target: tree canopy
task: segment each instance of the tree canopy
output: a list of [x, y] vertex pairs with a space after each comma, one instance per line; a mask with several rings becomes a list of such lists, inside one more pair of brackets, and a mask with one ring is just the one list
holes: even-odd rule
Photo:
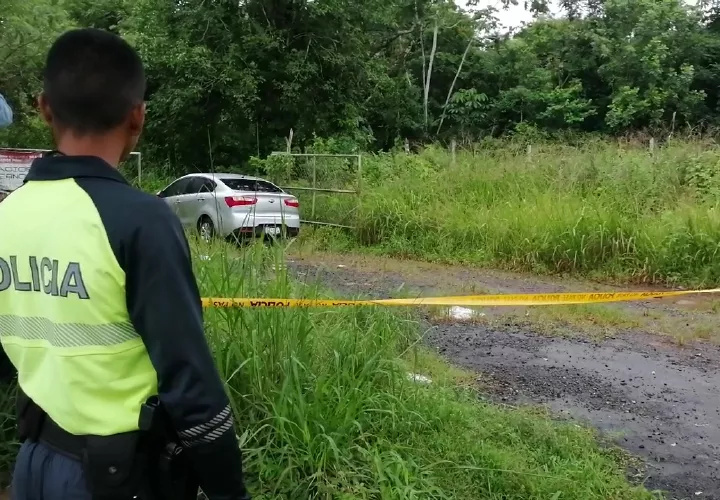
[[148, 76], [148, 124], [141, 148], [152, 158], [178, 168], [206, 164], [210, 151], [217, 161], [238, 163], [250, 156], [285, 148], [285, 139], [292, 129], [294, 145], [302, 148], [317, 137], [332, 138], [337, 149], [388, 149], [402, 139], [419, 142], [455, 138], [468, 141], [532, 130], [542, 133], [581, 132], [620, 134], [641, 130], [663, 133], [712, 129], [720, 123], [720, 4], [707, 0], [690, 7], [681, 0], [561, 0], [562, 17], [549, 18], [544, 0], [526, 2], [536, 19], [512, 33], [500, 33], [494, 9], [462, 9], [449, 0], [203, 0], [3, 0], [0, 15], [0, 90], [15, 108], [18, 124], [0, 134], [0, 144], [34, 147], [48, 140], [34, 110], [34, 97], [39, 90], [43, 56], [55, 36], [72, 26], [93, 26], [118, 32], [129, 39], [144, 57]]

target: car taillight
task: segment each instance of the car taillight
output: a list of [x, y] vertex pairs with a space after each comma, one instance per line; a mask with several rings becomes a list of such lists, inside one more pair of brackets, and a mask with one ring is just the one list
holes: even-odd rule
[[287, 206], [295, 208], [299, 208], [299, 201], [296, 199], [285, 199], [284, 202]]
[[224, 198], [226, 203], [230, 208], [238, 206], [244, 206], [253, 205], [257, 203], [257, 198], [253, 198], [241, 196], [230, 196]]

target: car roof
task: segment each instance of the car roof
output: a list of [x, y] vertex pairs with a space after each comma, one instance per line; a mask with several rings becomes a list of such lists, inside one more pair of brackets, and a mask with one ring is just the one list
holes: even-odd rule
[[268, 180], [257, 177], [238, 174], [228, 173], [201, 173], [196, 173], [188, 174], [182, 177], [195, 177], [199, 176], [209, 178], [214, 180], [229, 179], [235, 179], [256, 180], [268, 182]]

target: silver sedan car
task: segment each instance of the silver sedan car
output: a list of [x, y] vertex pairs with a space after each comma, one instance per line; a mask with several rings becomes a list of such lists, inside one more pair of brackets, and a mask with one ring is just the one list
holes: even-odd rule
[[196, 229], [206, 241], [214, 236], [239, 239], [246, 236], [298, 236], [300, 228], [299, 202], [296, 197], [287, 193], [277, 186], [264, 179], [234, 174], [213, 173], [215, 174], [199, 173], [182, 176], [156, 194], [171, 207], [185, 227]]

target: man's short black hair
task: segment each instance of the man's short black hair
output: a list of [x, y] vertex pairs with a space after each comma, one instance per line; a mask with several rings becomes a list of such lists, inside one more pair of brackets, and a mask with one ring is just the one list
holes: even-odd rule
[[137, 52], [121, 37], [103, 30], [86, 28], [68, 31], [57, 39], [48, 52], [43, 78], [45, 98], [58, 125], [82, 134], [104, 133], [114, 129], [123, 122], [132, 108], [143, 102], [146, 85], [143, 64]]

